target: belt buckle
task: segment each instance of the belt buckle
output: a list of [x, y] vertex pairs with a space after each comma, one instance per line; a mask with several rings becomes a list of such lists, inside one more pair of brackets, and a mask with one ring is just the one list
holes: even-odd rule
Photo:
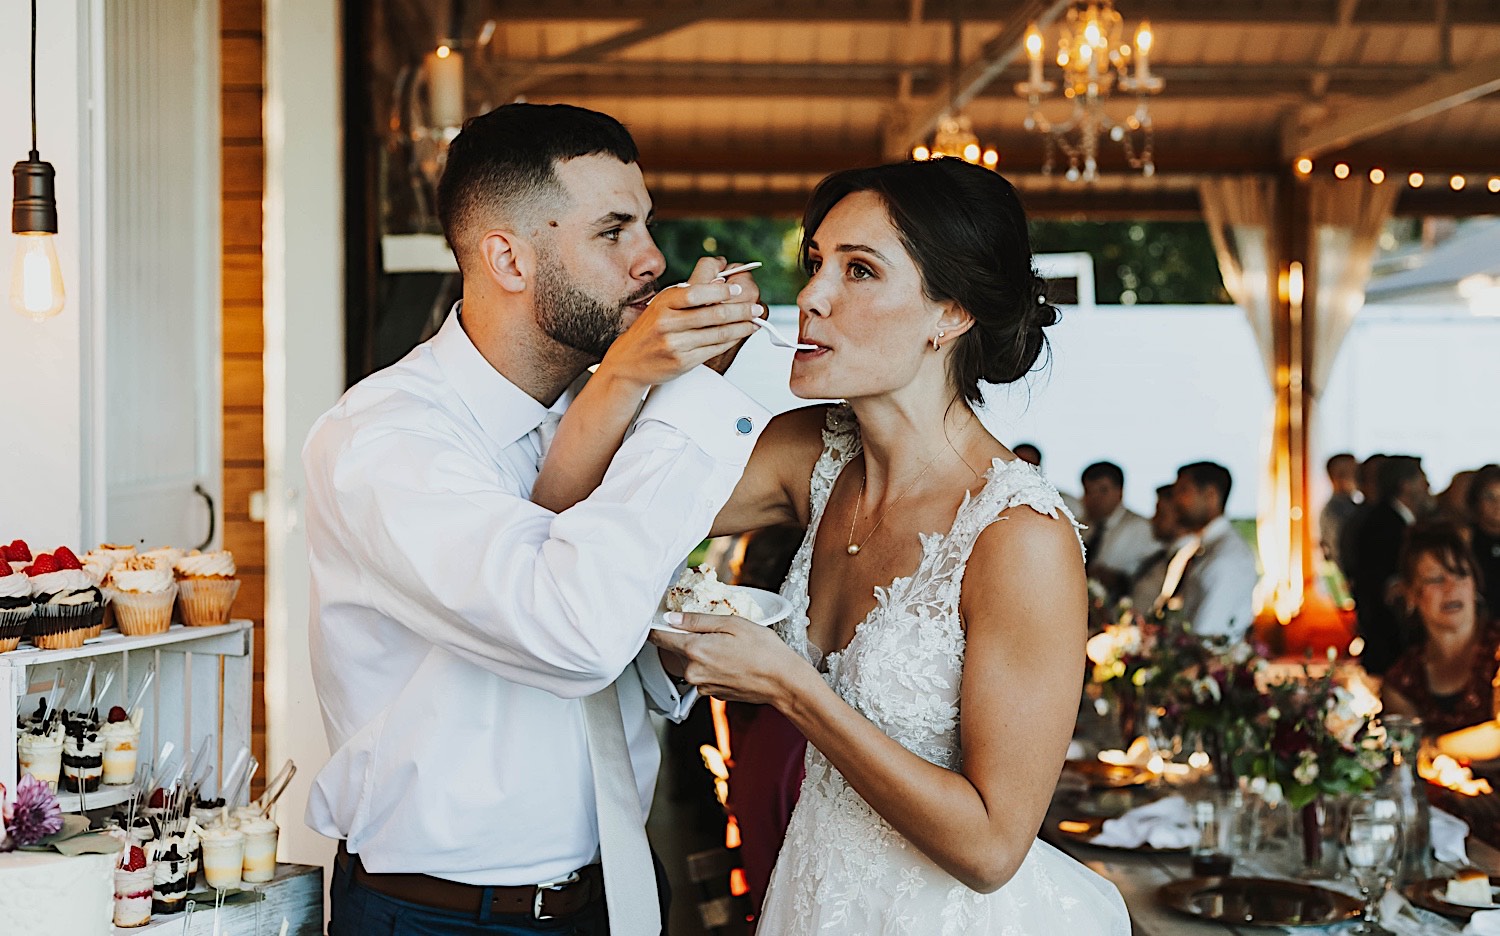
[[575, 871], [564, 877], [535, 885], [535, 893], [533, 903], [533, 916], [535, 920], [540, 921], [555, 919], [556, 917], [544, 914], [542, 907], [544, 896], [547, 892], [561, 891], [570, 885], [580, 882], [580, 874]]

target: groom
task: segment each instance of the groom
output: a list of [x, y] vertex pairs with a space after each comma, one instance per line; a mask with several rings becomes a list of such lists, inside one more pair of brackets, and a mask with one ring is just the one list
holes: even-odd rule
[[[702, 366], [715, 342], [750, 335], [757, 291], [747, 276], [717, 284], [718, 259], [699, 262], [693, 289], [656, 290], [665, 263], [646, 226], [652, 212], [632, 138], [616, 120], [578, 107], [513, 104], [471, 120], [451, 145], [439, 193], [440, 217], [464, 278], [463, 297], [436, 336], [395, 365], [356, 384], [314, 427], [304, 450], [312, 590], [311, 648], [314, 678], [333, 755], [316, 778], [306, 817], [312, 828], [341, 842], [331, 890], [331, 936], [373, 933], [657, 933], [662, 926], [642, 829], [660, 758], [647, 708], [681, 720], [696, 697], [679, 689], [644, 636], [676, 564], [701, 540], [738, 480], [768, 416], [720, 377], [733, 351]], [[596, 380], [624, 386], [649, 395], [601, 486], [588, 499], [556, 516], [527, 500], [553, 429], [593, 363]], [[682, 325], [690, 305], [718, 303], [717, 328]]]

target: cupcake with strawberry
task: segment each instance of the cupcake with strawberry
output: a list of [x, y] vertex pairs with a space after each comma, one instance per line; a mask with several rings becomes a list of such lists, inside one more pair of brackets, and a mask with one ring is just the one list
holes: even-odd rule
[[0, 555], [9, 565], [13, 572], [24, 572], [25, 568], [31, 564], [33, 557], [28, 545], [24, 540], [16, 539], [8, 545], [0, 546]]
[[196, 550], [177, 559], [175, 570], [180, 600], [179, 605], [184, 623], [190, 626], [213, 626], [227, 623], [232, 605], [240, 586], [234, 559], [229, 551], [201, 553]]
[[0, 562], [0, 654], [16, 649], [33, 614], [29, 579], [26, 575], [12, 571], [8, 562]]
[[173, 606], [178, 593], [178, 588], [171, 568], [145, 555], [128, 558], [114, 566], [108, 575], [105, 591], [113, 609], [116, 623], [122, 633], [132, 636], [165, 632], [170, 626]]
[[105, 597], [70, 549], [63, 545], [53, 553], [41, 553], [25, 571], [29, 579], [33, 612], [28, 631], [34, 644], [42, 649], [61, 649], [81, 647], [84, 640], [102, 630]]

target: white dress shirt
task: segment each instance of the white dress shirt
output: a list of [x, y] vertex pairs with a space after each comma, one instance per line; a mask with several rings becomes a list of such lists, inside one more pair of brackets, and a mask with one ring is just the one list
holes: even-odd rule
[[[306, 821], [319, 833], [344, 840], [370, 871], [423, 873], [468, 884], [521, 886], [556, 879], [597, 859], [599, 841], [582, 700], [622, 676], [645, 692], [620, 692], [626, 736], [644, 815], [649, 810], [660, 756], [646, 704], [680, 721], [696, 694], [679, 695], [645, 635], [679, 561], [701, 541], [740, 477], [768, 414], [717, 374], [703, 367], [653, 391], [597, 491], [571, 509], [556, 515], [528, 501], [543, 452], [537, 431], [550, 412], [489, 365], [461, 328], [457, 306], [437, 335], [396, 364], [358, 383], [314, 426], [304, 450], [312, 605], [310, 637], [313, 674], [333, 755], [314, 781]], [[550, 411], [559, 414], [576, 393], [570, 391]]]
[[1197, 555], [1189, 564], [1177, 592], [1183, 602], [1183, 615], [1198, 635], [1241, 639], [1254, 621], [1253, 594], [1259, 577], [1254, 552], [1233, 528], [1227, 518], [1221, 515], [1209, 523], [1200, 533], [1201, 545]]
[[[1091, 563], [1098, 563], [1129, 576], [1135, 575], [1144, 561], [1160, 548], [1154, 539], [1149, 520], [1127, 509], [1122, 502], [1103, 522], [1102, 540], [1088, 557]], [[1086, 542], [1092, 542], [1090, 532], [1086, 530], [1083, 535]]]

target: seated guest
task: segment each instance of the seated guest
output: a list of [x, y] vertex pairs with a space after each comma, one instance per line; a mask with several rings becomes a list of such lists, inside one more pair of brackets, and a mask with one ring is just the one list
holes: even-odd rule
[[1359, 503], [1356, 498], [1358, 463], [1352, 454], [1342, 453], [1330, 457], [1326, 464], [1326, 471], [1334, 491], [1320, 514], [1319, 527], [1320, 541], [1325, 557], [1337, 565], [1340, 558], [1339, 554], [1340, 532], [1344, 525], [1359, 510]]
[[1478, 472], [1474, 470], [1462, 470], [1453, 475], [1447, 488], [1433, 497], [1434, 504], [1433, 519], [1453, 524], [1466, 532], [1474, 520], [1469, 504], [1469, 494]]
[[1180, 598], [1183, 617], [1200, 636], [1237, 640], [1243, 638], [1253, 621], [1253, 593], [1258, 577], [1254, 553], [1241, 536], [1234, 530], [1224, 512], [1232, 482], [1228, 468], [1210, 461], [1183, 465], [1173, 486], [1173, 497], [1182, 525], [1194, 535], [1169, 561], [1167, 576], [1159, 602]]
[[1489, 720], [1493, 717], [1493, 685], [1500, 645], [1500, 628], [1489, 616], [1476, 587], [1476, 570], [1471, 554], [1459, 530], [1447, 523], [1414, 525], [1407, 535], [1400, 561], [1400, 582], [1406, 610], [1424, 638], [1400, 656], [1386, 674], [1381, 693], [1385, 713], [1420, 716], [1430, 738]]
[[1500, 465], [1491, 464], [1479, 469], [1470, 485], [1467, 498], [1469, 514], [1472, 520], [1470, 531], [1470, 542], [1479, 575], [1479, 588], [1490, 604], [1500, 607]]
[[1385, 672], [1405, 648], [1406, 638], [1394, 606], [1399, 596], [1398, 572], [1401, 547], [1408, 528], [1428, 512], [1431, 498], [1427, 479], [1419, 458], [1407, 455], [1395, 455], [1384, 458], [1379, 471], [1379, 499], [1359, 524], [1352, 592], [1356, 605], [1358, 635], [1365, 640], [1360, 662], [1368, 672], [1378, 675]]
[[[1022, 442], [1013, 447], [1012, 452], [1017, 458], [1042, 470], [1042, 454], [1035, 444], [1028, 442]], [[1077, 518], [1081, 518], [1084, 513], [1082, 502], [1076, 497], [1066, 492], [1059, 490], [1060, 495], [1070, 512]]]
[[[758, 915], [803, 780], [806, 739], [774, 706], [732, 702], [727, 707], [733, 758], [730, 769], [728, 809], [737, 822], [741, 837], [740, 855], [753, 911]], [[779, 592], [805, 531], [797, 526], [773, 526], [746, 534], [743, 554], [735, 583]]]
[[1125, 507], [1123, 503], [1123, 470], [1112, 462], [1097, 462], [1085, 469], [1082, 475], [1084, 516], [1078, 518], [1089, 528], [1084, 531], [1088, 576], [1103, 584], [1113, 599], [1126, 594], [1137, 567], [1156, 550], [1149, 521]]
[[1192, 534], [1181, 525], [1172, 496], [1172, 485], [1164, 485], [1156, 489], [1156, 504], [1154, 513], [1149, 522], [1152, 535], [1159, 548], [1142, 562], [1136, 570], [1130, 593], [1133, 607], [1142, 614], [1149, 613], [1162, 593], [1170, 559], [1192, 539]]

